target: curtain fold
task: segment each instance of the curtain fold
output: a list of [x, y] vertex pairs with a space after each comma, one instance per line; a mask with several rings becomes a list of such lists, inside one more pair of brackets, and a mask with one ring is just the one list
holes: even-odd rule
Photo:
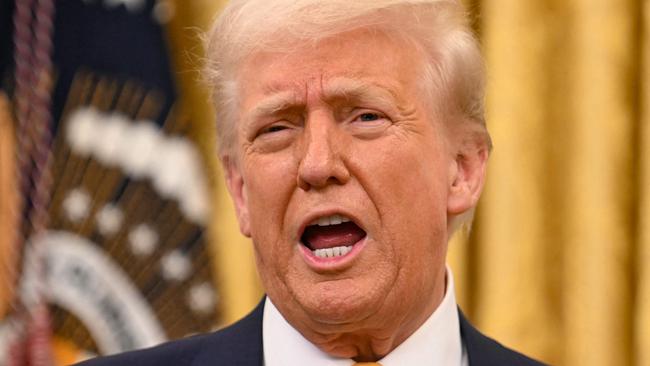
[[590, 0], [570, 2], [571, 22], [568, 37], [572, 52], [567, 75], [571, 89], [566, 132], [571, 142], [567, 146], [562, 185], [555, 183], [559, 187], [564, 186], [563, 209], [563, 244], [565, 248], [563, 286], [564, 292], [565, 356], [564, 363], [570, 365], [607, 365], [631, 363], [632, 290], [632, 250], [634, 243], [635, 154], [635, 128], [638, 123], [635, 84], [637, 75], [638, 50], [635, 7], [634, 1]]
[[640, 141], [639, 153], [640, 159], [639, 189], [640, 195], [639, 203], [638, 236], [639, 240], [635, 263], [637, 270], [637, 275], [633, 283], [636, 283], [636, 298], [634, 314], [634, 348], [636, 365], [650, 365], [650, 359], [650, 230], [650, 1], [645, 0], [642, 5], [643, 21], [642, 25], [641, 46], [642, 51], [640, 104], [641, 108]]

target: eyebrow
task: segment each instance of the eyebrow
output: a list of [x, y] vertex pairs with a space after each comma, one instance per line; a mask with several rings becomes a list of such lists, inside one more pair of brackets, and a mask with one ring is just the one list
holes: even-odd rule
[[[400, 99], [397, 94], [389, 87], [356, 79], [341, 77], [336, 77], [328, 80], [322, 87], [323, 101], [329, 104], [332, 104], [338, 101], [358, 101], [364, 103], [371, 103], [383, 106], [394, 106], [397, 110], [402, 111], [398, 102]], [[280, 88], [271, 88], [272, 94], [261, 101], [250, 111], [249, 116], [250, 120], [254, 120], [280, 112], [285, 111], [299, 107], [304, 103], [294, 90], [280, 90]]]
[[371, 102], [383, 105], [392, 105], [397, 106], [399, 98], [391, 89], [385, 86], [373, 83], [369, 83], [358, 79], [342, 78], [335, 78], [328, 81], [323, 88], [324, 101], [329, 102], [337, 100]]
[[249, 114], [250, 119], [254, 120], [263, 116], [267, 116], [285, 110], [295, 107], [297, 103], [296, 94], [292, 91], [282, 91], [271, 95], [263, 100], [254, 107]]

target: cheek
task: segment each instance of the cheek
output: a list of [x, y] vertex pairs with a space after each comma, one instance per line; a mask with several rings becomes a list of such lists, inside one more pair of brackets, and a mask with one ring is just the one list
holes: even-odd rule
[[269, 292], [274, 292], [274, 288], [279, 287], [278, 279], [284, 277], [283, 273], [288, 267], [287, 245], [285, 227], [285, 221], [287, 205], [295, 183], [294, 169], [288, 160], [277, 157], [263, 156], [256, 156], [248, 158], [246, 164], [245, 184], [247, 189], [251, 231], [251, 237], [254, 247], [258, 270], [263, 283]]
[[[357, 165], [366, 172], [365, 182], [371, 198], [378, 207], [382, 215], [395, 215], [395, 218], [405, 218], [406, 222], [417, 218], [428, 219], [446, 215], [447, 179], [447, 166], [442, 152], [431, 146], [424, 146], [404, 142], [393, 148], [381, 146], [375, 148], [365, 149], [366, 153], [358, 152], [354, 156], [361, 156], [357, 160]], [[367, 151], [374, 151], [370, 155]]]
[[399, 146], [392, 147], [386, 144], [365, 150], [374, 152], [371, 154], [358, 152], [355, 156], [359, 157], [356, 163], [363, 172], [363, 186], [379, 213], [384, 235], [393, 244], [391, 249], [398, 261], [429, 261], [438, 259], [444, 249], [446, 238], [447, 217], [446, 212], [447, 186], [447, 170], [442, 152], [433, 145], [424, 145], [416, 143], [400, 141]]
[[255, 241], [263, 240], [264, 241], [273, 240], [278, 238], [284, 226], [284, 220], [289, 199], [296, 182], [294, 166], [289, 159], [283, 159], [277, 156], [256, 156], [246, 160], [244, 181], [248, 197], [248, 205], [251, 223], [251, 235]]

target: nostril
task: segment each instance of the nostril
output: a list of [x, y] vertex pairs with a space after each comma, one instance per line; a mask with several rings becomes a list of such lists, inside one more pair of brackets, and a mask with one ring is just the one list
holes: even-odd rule
[[298, 187], [304, 191], [308, 191], [312, 188], [322, 188], [327, 186], [336, 185], [341, 185], [346, 182], [339, 180], [336, 176], [331, 176], [326, 179], [322, 182], [310, 183], [309, 181], [302, 179], [299, 175], [298, 180]]
[[305, 191], [309, 191], [311, 187], [309, 183], [308, 183], [299, 176], [298, 176], [297, 180], [297, 184], [299, 188]]

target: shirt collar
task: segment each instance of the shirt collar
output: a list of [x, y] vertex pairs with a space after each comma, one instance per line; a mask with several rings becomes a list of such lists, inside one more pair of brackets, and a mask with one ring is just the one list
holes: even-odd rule
[[[458, 314], [454, 290], [454, 284], [451, 270], [447, 268], [447, 284], [444, 297], [440, 305], [420, 327], [407, 339], [379, 362], [384, 366], [411, 365], [445, 365], [462, 366], [463, 353]], [[286, 321], [267, 296], [265, 302], [263, 320], [263, 343], [265, 366], [296, 366], [300, 365], [329, 366], [350, 366], [355, 362], [349, 359], [335, 358], [323, 352], [306, 339]]]

